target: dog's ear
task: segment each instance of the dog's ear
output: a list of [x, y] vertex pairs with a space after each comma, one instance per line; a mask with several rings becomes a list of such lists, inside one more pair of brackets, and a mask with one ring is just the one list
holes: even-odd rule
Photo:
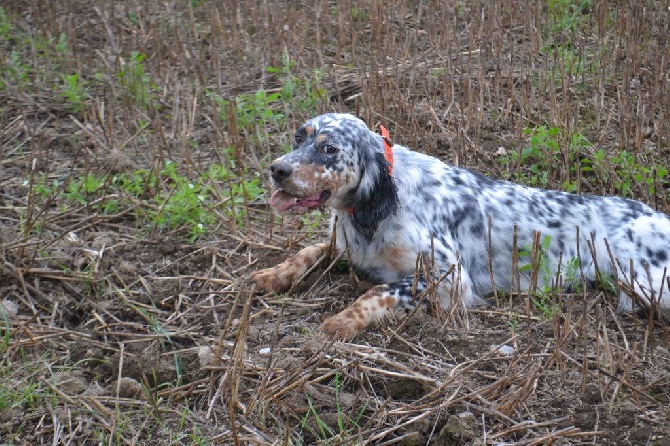
[[[396, 213], [399, 206], [397, 188], [389, 172], [389, 163], [380, 151], [369, 151], [367, 156], [361, 157], [362, 178], [354, 197], [353, 225], [369, 241], [373, 236], [380, 222], [387, 217]], [[375, 134], [374, 143], [383, 144], [380, 137]]]

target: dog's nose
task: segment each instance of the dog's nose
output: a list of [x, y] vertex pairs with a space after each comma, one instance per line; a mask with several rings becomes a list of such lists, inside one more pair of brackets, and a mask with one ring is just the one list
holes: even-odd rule
[[275, 162], [270, 166], [271, 176], [275, 182], [280, 182], [288, 178], [292, 174], [293, 168], [289, 164], [282, 162]]

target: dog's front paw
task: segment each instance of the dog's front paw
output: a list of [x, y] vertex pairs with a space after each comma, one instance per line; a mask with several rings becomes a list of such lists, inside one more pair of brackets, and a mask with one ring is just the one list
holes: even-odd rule
[[268, 293], [272, 292], [277, 293], [288, 291], [290, 289], [291, 281], [284, 275], [279, 267], [274, 267], [257, 271], [250, 276], [250, 280], [255, 284], [257, 290]]
[[328, 318], [321, 324], [320, 329], [326, 333], [329, 337], [336, 339], [338, 338], [346, 340], [352, 339], [356, 334], [365, 328], [365, 324], [350, 311], [346, 310]]

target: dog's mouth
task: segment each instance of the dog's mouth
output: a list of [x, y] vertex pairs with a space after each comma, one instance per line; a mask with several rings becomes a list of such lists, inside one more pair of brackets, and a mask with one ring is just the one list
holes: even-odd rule
[[274, 191], [269, 200], [269, 204], [274, 207], [279, 211], [283, 212], [288, 210], [302, 213], [322, 205], [327, 201], [331, 194], [330, 191], [325, 190], [319, 193], [306, 197], [298, 197], [283, 190], [279, 189]]

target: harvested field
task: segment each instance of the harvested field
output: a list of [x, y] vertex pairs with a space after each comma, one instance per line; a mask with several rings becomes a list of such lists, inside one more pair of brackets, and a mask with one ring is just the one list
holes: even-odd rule
[[670, 325], [617, 312], [613, 282], [568, 294], [539, 283], [537, 292], [495, 296], [495, 305], [470, 311], [397, 311], [394, 320], [375, 326], [348, 342], [330, 341], [317, 329], [323, 319], [349, 305], [363, 287], [341, 266], [318, 270], [288, 295], [256, 294], [247, 279], [251, 271], [276, 264], [306, 245], [329, 239], [328, 210], [302, 215], [277, 215], [266, 205], [270, 190], [267, 166], [290, 147], [292, 133], [305, 119], [327, 110], [357, 113], [372, 127], [383, 123], [396, 142], [491, 176], [552, 189], [635, 198], [670, 213], [670, 1], [550, 0], [546, 2], [402, 0], [119, 1], [7, 0], [0, 9], [0, 444], [248, 444], [269, 445], [338, 444], [413, 445], [670, 444]]

